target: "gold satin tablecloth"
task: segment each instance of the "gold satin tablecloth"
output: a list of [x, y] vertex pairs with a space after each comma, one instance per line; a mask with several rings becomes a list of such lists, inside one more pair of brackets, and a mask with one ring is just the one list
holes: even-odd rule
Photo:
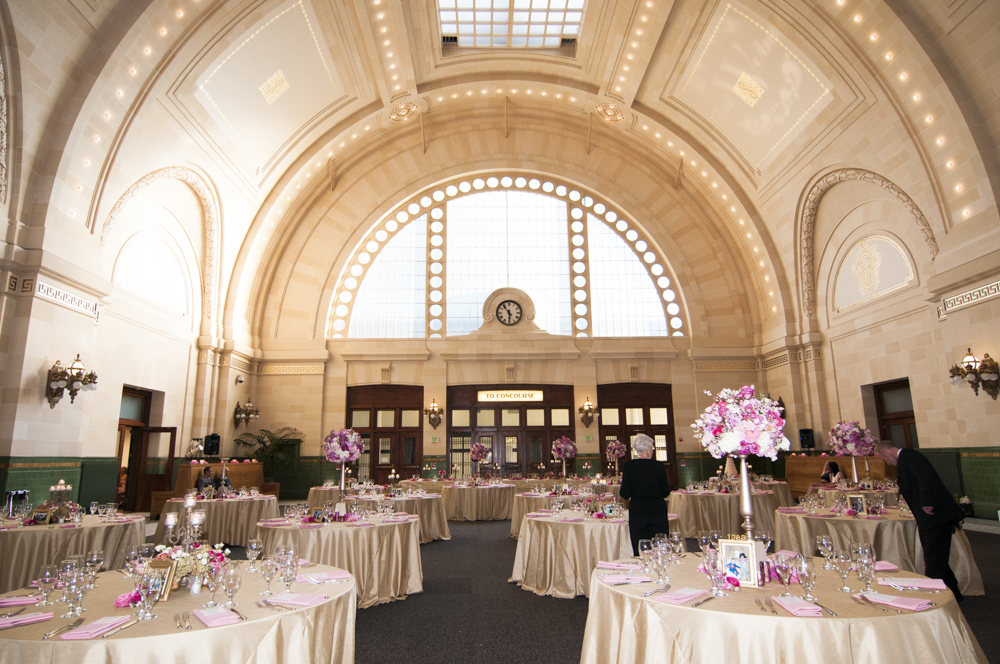
[[413, 480], [402, 480], [398, 482], [399, 487], [408, 490], [422, 489], [429, 493], [441, 493], [443, 487], [449, 486], [453, 486], [455, 482], [451, 480], [423, 480], [419, 481]]
[[[740, 493], [721, 494], [713, 492], [695, 493], [683, 493], [675, 491], [668, 496], [668, 512], [678, 514], [681, 534], [687, 538], [697, 537], [698, 532], [704, 530], [718, 530], [724, 535], [743, 533], [739, 502]], [[777, 494], [753, 492], [752, 499], [754, 514], [753, 519], [756, 530], [774, 532], [774, 512], [778, 506]]]
[[512, 484], [507, 486], [481, 487], [444, 487], [441, 493], [449, 520], [464, 521], [474, 521], [505, 520], [511, 517], [513, 499], [516, 489]]
[[335, 487], [311, 487], [307, 499], [307, 505], [311, 508], [320, 508], [327, 502], [340, 502], [341, 498], [341, 493], [339, 488]]
[[[248, 574], [244, 561], [241, 587], [234, 597], [238, 609], [248, 620], [209, 629], [191, 614], [191, 630], [178, 630], [172, 615], [201, 609], [211, 595], [204, 587], [199, 595], [191, 595], [186, 588], [172, 591], [167, 601], [157, 603], [152, 611], [158, 618], [140, 622], [108, 638], [98, 637], [91, 640], [61, 640], [58, 636], [42, 641], [42, 635], [73, 621], [57, 617], [66, 611], [65, 604], [43, 607], [27, 607], [26, 612], [43, 611], [55, 613], [52, 620], [0, 631], [0, 662], [23, 664], [169, 664], [201, 662], [213, 664], [300, 664], [305, 662], [328, 664], [354, 664], [355, 622], [354, 582], [318, 585], [292, 583], [292, 592], [324, 594], [330, 599], [320, 604], [281, 613], [254, 605], [266, 585], [259, 574]], [[89, 591], [83, 601], [85, 626], [104, 616], [131, 616], [136, 608], [115, 608], [114, 603], [117, 596], [133, 589], [133, 582], [116, 571], [98, 576], [99, 588]], [[276, 579], [270, 584], [275, 592], [283, 591], [283, 584]], [[302, 570], [309, 573], [330, 570], [326, 566]], [[221, 587], [216, 592], [216, 600], [226, 600]], [[56, 589], [50, 597], [57, 600], [61, 593]]]
[[[591, 574], [599, 560], [612, 560], [630, 556], [631, 548], [627, 519], [614, 523], [604, 519], [595, 519], [576, 511], [563, 510], [552, 517], [523, 518], [512, 574], [509, 581], [537, 594], [565, 598], [581, 595], [590, 596]], [[584, 520], [580, 522], [562, 522], [563, 518], [578, 518], [582, 516]]]
[[[877, 558], [895, 564], [904, 572], [924, 573], [924, 558], [915, 520], [911, 517], [900, 518], [897, 510], [877, 520], [847, 516], [825, 517], [813, 517], [806, 514], [778, 513], [776, 517], [775, 550], [786, 549], [809, 555], [818, 555], [815, 542], [816, 535], [829, 535], [835, 550], [846, 550], [851, 542], [865, 542], [874, 544]], [[965, 595], [985, 595], [982, 577], [974, 559], [968, 539], [963, 530], [956, 529], [952, 541], [949, 563], [958, 581], [961, 592]], [[825, 510], [820, 510], [818, 514], [830, 514]]]
[[408, 595], [422, 592], [422, 567], [419, 540], [419, 520], [415, 519], [402, 523], [383, 523], [371, 517], [372, 526], [356, 527], [344, 522], [325, 524], [321, 527], [304, 529], [297, 525], [259, 526], [257, 532], [262, 541], [265, 553], [272, 553], [276, 544], [291, 545], [300, 557], [324, 565], [332, 565], [349, 571], [354, 577], [357, 588], [357, 601], [360, 609], [404, 598]]
[[819, 494], [823, 499], [825, 507], [832, 507], [837, 496], [840, 495], [863, 495], [867, 500], [871, 500], [875, 495], [882, 495], [884, 498], [884, 505], [887, 507], [895, 507], [898, 503], [898, 489], [879, 491], [848, 489], [828, 488], [819, 489]]
[[[777, 580], [757, 590], [747, 587], [692, 609], [691, 604], [710, 595], [677, 606], [640, 597], [642, 593], [656, 586], [649, 584], [608, 586], [597, 578], [604, 571], [594, 570], [580, 664], [688, 664], [705, 662], [715, 664], [825, 664], [987, 664], [987, 659], [952, 595], [890, 590], [889, 594], [930, 599], [939, 605], [921, 612], [887, 613], [873, 607], [856, 604], [847, 593], [838, 592], [841, 577], [832, 571], [821, 570], [813, 593], [822, 604], [838, 614], [836, 618], [824, 613], [820, 618], [793, 617], [775, 604], [778, 615], [762, 614], [753, 599], [776, 596], [783, 591]], [[684, 566], [669, 565], [671, 589], [710, 589], [707, 575], [697, 572], [698, 557], [687, 553]], [[848, 578], [849, 586], [857, 591], [862, 587], [855, 573]], [[805, 594], [796, 583], [789, 586], [793, 595]]]
[[[27, 526], [17, 529], [0, 531], [0, 592], [7, 592], [25, 587], [36, 578], [40, 568], [44, 565], [59, 563], [71, 555], [85, 555], [90, 551], [99, 549], [105, 552], [105, 569], [117, 569], [125, 566], [125, 556], [130, 547], [145, 543], [144, 519], [135, 517], [127, 522], [114, 522], [102, 523], [99, 516], [87, 516], [83, 517], [82, 527], [62, 528], [59, 524]], [[7, 525], [14, 525], [14, 521], [7, 521]]]
[[754, 484], [754, 490], [765, 491], [774, 491], [776, 498], [778, 507], [788, 506], [792, 506], [797, 503], [793, 500], [789, 486], [786, 482], [758, 482]]
[[[202, 528], [203, 538], [211, 544], [224, 543], [237, 546], [246, 546], [248, 540], [255, 536], [257, 522], [263, 519], [275, 518], [279, 516], [276, 497], [269, 495], [262, 495], [252, 499], [220, 499], [198, 500], [195, 509], [204, 509], [207, 514]], [[169, 499], [164, 505], [153, 539], [154, 544], [166, 544], [166, 527], [164, 515], [169, 512], [180, 512], [184, 510], [183, 499]]]
[[393, 512], [404, 512], [420, 516], [420, 543], [426, 543], [436, 540], [451, 540], [443, 498], [438, 494], [426, 494], [426, 497], [410, 497], [371, 499], [363, 499], [359, 497], [348, 496], [348, 504], [355, 502], [371, 509], [381, 502], [390, 502], [393, 506]]

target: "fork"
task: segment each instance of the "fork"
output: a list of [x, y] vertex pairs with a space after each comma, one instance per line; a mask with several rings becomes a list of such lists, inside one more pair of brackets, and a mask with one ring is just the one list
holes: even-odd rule
[[[877, 605], [868, 598], [862, 593], [860, 596], [863, 601], [871, 606], [882, 610], [887, 613], [891, 613], [891, 611], [881, 606]], [[897, 614], [903, 612], [900, 610], [896, 609]]]
[[255, 600], [255, 605], [259, 608], [268, 608], [272, 610], [277, 612], [281, 612], [281, 609], [269, 604], [265, 605], [260, 602]]
[[177, 630], [184, 628], [183, 627], [181, 623], [181, 614], [179, 613], [175, 613], [173, 617], [175, 621], [176, 625]]
[[770, 597], [766, 597], [765, 600], [767, 606], [771, 611], [773, 615], [778, 615], [777, 611], [774, 608], [772, 601]]
[[894, 588], [901, 591], [918, 591], [930, 593], [934, 593], [938, 594], [942, 591], [937, 590], [922, 588], [915, 586], [903, 586], [896, 583], [890, 583], [889, 585]]
[[186, 630], [191, 630], [192, 628], [189, 620], [190, 616], [190, 612], [184, 612], [182, 618]]
[[766, 615], [768, 613], [767, 612], [761, 602], [759, 597], [755, 597], [754, 599], [755, 603], [760, 609], [762, 613]]
[[658, 593], [665, 592], [670, 589], [670, 583], [666, 583], [660, 588], [654, 589], [643, 593], [641, 597], [648, 597]]
[[277, 605], [273, 604], [268, 600], [266, 599], [262, 601], [265, 605], [276, 610], [283, 612], [286, 610], [284, 607]]

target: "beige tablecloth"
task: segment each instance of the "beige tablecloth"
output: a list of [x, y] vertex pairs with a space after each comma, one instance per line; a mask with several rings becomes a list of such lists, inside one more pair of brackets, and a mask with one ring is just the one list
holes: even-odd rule
[[299, 556], [319, 564], [336, 566], [348, 570], [354, 577], [357, 585], [358, 607], [363, 608], [403, 598], [408, 595], [422, 592], [422, 567], [419, 543], [419, 520], [415, 519], [402, 523], [382, 523], [376, 519], [372, 519], [373, 526], [356, 527], [346, 523], [325, 524], [321, 527], [304, 529], [297, 526], [259, 526], [257, 531], [263, 543], [265, 553], [271, 553], [277, 544], [292, 545]]
[[[923, 549], [920, 543], [915, 520], [911, 517], [900, 518], [894, 509], [888, 516], [878, 520], [840, 516], [832, 517], [818, 517], [801, 514], [778, 513], [776, 517], [775, 550], [786, 549], [809, 555], [818, 555], [815, 542], [816, 535], [829, 535], [835, 549], [847, 549], [851, 542], [868, 542], [874, 545], [878, 559], [888, 561], [898, 566], [902, 571], [924, 573]], [[965, 595], [985, 595], [982, 577], [973, 557], [971, 547], [964, 531], [958, 528], [953, 536], [949, 563], [958, 581], [961, 592]], [[820, 510], [818, 514], [830, 514], [824, 510]]]
[[[207, 512], [205, 522], [202, 526], [203, 538], [213, 545], [221, 542], [237, 546], [246, 546], [248, 540], [255, 536], [257, 522], [262, 519], [275, 518], [279, 516], [276, 496], [262, 495], [252, 499], [236, 499], [198, 500], [195, 509], [203, 509]], [[169, 512], [184, 512], [183, 499], [170, 499], [164, 505], [153, 539], [154, 544], [164, 544], [167, 536], [164, 515]]]
[[[125, 555], [131, 546], [145, 543], [144, 521], [140, 518], [121, 523], [115, 522], [101, 523], [99, 516], [84, 516], [81, 527], [62, 528], [58, 525], [39, 525], [0, 531], [0, 592], [7, 592], [22, 588], [37, 578], [37, 573], [43, 565], [57, 564], [71, 555], [84, 555], [93, 550], [103, 550], [105, 557], [104, 569], [117, 569], [125, 566]], [[14, 521], [7, 521], [7, 525], [14, 525]]]
[[311, 487], [307, 499], [308, 507], [315, 508], [323, 507], [326, 502], [331, 502], [338, 503], [341, 499], [341, 493], [339, 488], [335, 487]]
[[562, 598], [570, 598], [580, 595], [590, 596], [591, 574], [599, 560], [612, 560], [630, 556], [631, 550], [627, 518], [617, 522], [586, 517], [582, 522], [564, 522], [560, 519], [581, 517], [583, 513], [565, 510], [552, 517], [527, 518], [523, 519], [510, 581], [539, 595], [549, 595]]
[[[237, 607], [249, 620], [222, 627], [208, 628], [192, 615], [189, 619], [192, 630], [177, 630], [172, 615], [200, 609], [208, 599], [208, 590], [193, 596], [183, 589], [172, 592], [167, 602], [158, 602], [153, 609], [156, 619], [140, 622], [111, 637], [88, 640], [41, 640], [42, 635], [72, 621], [57, 617], [65, 611], [64, 603], [49, 607], [28, 607], [27, 612], [46, 610], [56, 613], [53, 620], [0, 631], [0, 662], [23, 664], [175, 664], [179, 662], [204, 662], [214, 664], [299, 664], [304, 662], [330, 664], [354, 664], [355, 622], [354, 582], [313, 586], [307, 583], [292, 583], [292, 592], [322, 593], [330, 599], [315, 606], [280, 613], [254, 605], [266, 585], [259, 574], [247, 574], [244, 568], [241, 587], [235, 596]], [[100, 587], [87, 593], [83, 601], [85, 624], [106, 616], [131, 616], [137, 609], [114, 608], [115, 597], [134, 588], [132, 581], [115, 572], [102, 574], [98, 581]], [[271, 590], [280, 590], [284, 587], [274, 580]], [[323, 566], [303, 571], [314, 572], [329, 570]], [[52, 598], [57, 600], [60, 591], [53, 591]], [[220, 588], [215, 599], [225, 596]]]
[[[725, 494], [711, 492], [699, 493], [683, 493], [675, 491], [670, 494], [668, 501], [668, 512], [679, 515], [680, 531], [687, 538], [697, 537], [699, 530], [718, 530], [724, 535], [743, 534], [739, 503], [740, 495], [735, 493]], [[754, 513], [753, 520], [756, 530], [774, 533], [774, 512], [778, 506], [777, 494], [754, 492], [752, 500]]]
[[450, 540], [451, 536], [447, 521], [443, 498], [438, 494], [427, 494], [424, 498], [414, 497], [388, 498], [378, 499], [362, 499], [355, 497], [348, 497], [348, 503], [355, 501], [372, 509], [379, 503], [387, 501], [392, 503], [394, 512], [404, 512], [420, 516], [420, 543], [425, 543], [437, 540]]
[[778, 507], [796, 505], [792, 497], [789, 485], [785, 482], [758, 482], [754, 484], [754, 490], [767, 491], [774, 491]]
[[823, 488], [818, 491], [826, 507], [833, 507], [837, 495], [855, 495], [859, 494], [865, 496], [866, 500], [870, 500], [877, 495], [882, 495], [884, 498], [884, 505], [887, 507], [895, 507], [898, 503], [898, 489], [894, 489], [881, 491], [875, 491], [850, 489], [828, 488]]
[[445, 508], [449, 520], [464, 521], [474, 521], [505, 520], [511, 517], [513, 499], [516, 489], [513, 485], [494, 487], [444, 487], [441, 494], [444, 500]]
[[398, 484], [400, 488], [407, 490], [422, 489], [429, 493], [441, 493], [443, 487], [449, 486], [453, 486], [454, 482], [450, 480], [441, 481], [437, 480], [423, 480], [419, 481], [413, 480], [401, 480]]

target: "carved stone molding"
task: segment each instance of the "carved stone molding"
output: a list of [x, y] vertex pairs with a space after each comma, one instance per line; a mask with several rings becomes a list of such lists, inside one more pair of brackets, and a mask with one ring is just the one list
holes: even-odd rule
[[321, 364], [297, 365], [276, 365], [266, 364], [260, 367], [259, 373], [264, 375], [271, 374], [325, 374], [325, 365]]
[[203, 284], [203, 315], [210, 319], [214, 317], [216, 298], [216, 273], [219, 257], [219, 236], [220, 208], [211, 186], [202, 175], [186, 167], [174, 166], [159, 169], [148, 174], [137, 181], [126, 190], [111, 209], [102, 227], [100, 245], [103, 252], [115, 220], [128, 203], [143, 189], [161, 180], [174, 179], [185, 183], [191, 187], [201, 201], [205, 218], [205, 258]]
[[803, 305], [805, 316], [813, 316], [816, 308], [816, 278], [814, 266], [814, 248], [815, 216], [821, 199], [833, 186], [844, 181], [857, 180], [877, 185], [889, 193], [908, 210], [922, 234], [933, 259], [939, 251], [934, 233], [929, 223], [914, 201], [899, 187], [884, 177], [868, 170], [856, 168], [835, 170], [822, 177], [815, 183], [806, 196], [801, 215], [800, 236], [800, 255]]
[[5, 204], [7, 199], [8, 166], [8, 138], [9, 128], [8, 99], [6, 91], [6, 64], [0, 56], [0, 204]]
[[739, 371], [755, 371], [759, 369], [758, 361], [753, 360], [745, 361], [728, 361], [706, 362], [695, 362], [694, 367], [696, 371], [716, 371], [720, 372]]

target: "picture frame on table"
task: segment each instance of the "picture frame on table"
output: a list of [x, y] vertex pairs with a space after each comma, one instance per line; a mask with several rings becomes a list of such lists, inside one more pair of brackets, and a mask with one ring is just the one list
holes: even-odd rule
[[51, 516], [51, 508], [34, 508], [30, 518], [38, 524], [43, 525], [48, 524]]
[[758, 550], [760, 543], [752, 540], [734, 539], [718, 539], [719, 553], [726, 567], [726, 575], [738, 579], [741, 587], [758, 587], [758, 563], [763, 559], [762, 552]]
[[865, 496], [860, 494], [850, 494], [847, 496], [849, 509], [853, 510], [858, 514], [867, 514], [867, 502]]
[[610, 517], [614, 515], [614, 511], [615, 505], [614, 503], [601, 504], [601, 510], [605, 515]]
[[313, 508], [311, 517], [313, 522], [322, 523], [326, 521], [324, 508]]
[[169, 597], [175, 574], [177, 562], [173, 560], [167, 560], [155, 559], [149, 561], [146, 567], [149, 573], [155, 573], [159, 578], [159, 593], [157, 597], [157, 601], [167, 601]]

